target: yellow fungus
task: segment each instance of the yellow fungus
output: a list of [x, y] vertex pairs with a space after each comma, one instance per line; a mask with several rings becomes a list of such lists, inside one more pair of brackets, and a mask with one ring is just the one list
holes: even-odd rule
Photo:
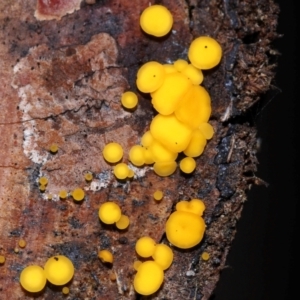
[[129, 178], [133, 178], [135, 174], [133, 170], [129, 168], [128, 177]]
[[[147, 162], [151, 161], [151, 157], [153, 162], [160, 162], [173, 161], [177, 158], [178, 154], [178, 153], [175, 152], [166, 148], [166, 147], [156, 140], [155, 139], [149, 148], [149, 152], [148, 155]], [[147, 154], [145, 150], [145, 155]], [[145, 159], [146, 161], [146, 156]]]
[[191, 81], [193, 85], [198, 85], [202, 83], [204, 76], [203, 78], [203, 74], [201, 70], [196, 68], [191, 64], [189, 64], [180, 72], [183, 74]]
[[177, 72], [176, 67], [175, 69], [174, 65], [170, 64], [164, 64], [163, 66], [165, 70], [165, 73], [168, 74]]
[[205, 205], [203, 201], [199, 199], [193, 199], [189, 201], [181, 201], [176, 204], [176, 209], [177, 211], [181, 211], [193, 213], [201, 217], [205, 209]]
[[189, 144], [185, 150], [184, 149], [184, 154], [190, 157], [196, 157], [202, 154], [207, 143], [207, 141], [203, 134], [201, 133], [200, 129], [197, 129], [193, 131], [191, 139]]
[[170, 243], [179, 248], [185, 249], [193, 247], [199, 243], [202, 239], [204, 234], [205, 228], [205, 224], [203, 218], [200, 217], [193, 213], [186, 212], [180, 211], [174, 211], [170, 216], [166, 223], [166, 236]]
[[132, 163], [137, 166], [141, 166], [145, 164], [145, 160], [144, 149], [142, 146], [138, 145], [135, 145], [130, 149], [129, 154], [129, 158]]
[[139, 239], [136, 244], [135, 249], [138, 255], [146, 258], [152, 256], [154, 252], [156, 244], [154, 240], [151, 238], [147, 236], [144, 236]]
[[117, 179], [118, 179], [122, 180], [127, 178], [129, 173], [129, 169], [127, 165], [128, 164], [122, 163], [117, 164], [114, 168], [113, 171], [113, 172]]
[[50, 145], [49, 151], [53, 154], [57, 153], [57, 152], [59, 148], [57, 144], [54, 143]]
[[5, 256], [1, 255], [0, 256], [0, 264], [4, 264], [5, 260], [6, 260]]
[[130, 224], [130, 220], [129, 220], [128, 216], [124, 215], [121, 215], [121, 217], [116, 223], [116, 227], [121, 230], [128, 228], [129, 224]]
[[61, 255], [57, 255], [59, 256], [54, 256], [48, 259], [44, 267], [45, 272], [47, 280], [53, 284], [56, 285], [64, 285], [68, 283], [72, 278], [74, 274], [74, 268], [73, 264], [71, 260], [65, 256]]
[[179, 165], [182, 172], [187, 173], [187, 174], [191, 173], [195, 170], [196, 166], [196, 161], [191, 157], [186, 157], [181, 160]]
[[163, 192], [159, 190], [156, 190], [153, 195], [153, 198], [157, 201], [158, 201], [162, 200], [163, 196]]
[[84, 193], [83, 189], [79, 188], [77, 188], [73, 190], [71, 194], [72, 194], [73, 199], [76, 201], [81, 201], [83, 200], [85, 196], [85, 191]]
[[109, 277], [111, 281], [114, 281], [118, 278], [117, 277], [114, 271], [110, 271], [109, 273]]
[[208, 123], [202, 123], [199, 125], [199, 129], [206, 139], [211, 139], [213, 137], [214, 131], [213, 127]]
[[177, 165], [175, 161], [171, 161], [167, 162], [156, 162], [153, 167], [154, 170], [157, 175], [164, 177], [169, 176], [175, 172]]
[[108, 263], [112, 264], [113, 262], [113, 255], [110, 251], [106, 250], [102, 250], [98, 252], [98, 256], [100, 260], [104, 263]]
[[68, 192], [65, 190], [60, 190], [59, 193], [59, 198], [64, 200], [65, 199], [68, 197]]
[[52, 200], [53, 197], [52, 194], [48, 194], [47, 196], [48, 200]]
[[142, 263], [142, 261], [136, 260], [135, 262], [134, 260], [133, 267], [136, 271], [137, 271], [139, 267]]
[[45, 177], [40, 177], [39, 180], [39, 184], [45, 186], [48, 184], [48, 179]]
[[43, 290], [46, 284], [46, 275], [44, 270], [42, 267], [35, 265], [30, 265], [23, 269], [20, 275], [20, 283], [24, 289], [30, 292], [34, 293], [39, 292]]
[[16, 247], [15, 246], [14, 251], [17, 255], [19, 253], [19, 249]]
[[189, 89], [192, 85], [192, 82], [184, 75], [180, 73], [176, 72], [177, 73], [170, 73], [165, 75], [165, 78], [163, 83], [158, 89], [151, 93], [153, 106], [160, 114], [164, 115], [168, 115], [172, 114], [175, 110], [182, 97], [187, 93]]
[[197, 68], [205, 70], [210, 69], [218, 65], [221, 59], [222, 55], [222, 49], [219, 43], [215, 39], [206, 36], [202, 36], [197, 38], [192, 42], [188, 51], [188, 56], [191, 63]]
[[136, 83], [138, 88], [141, 92], [148, 93], [150, 93], [156, 91], [163, 84], [165, 77], [166, 73], [164, 67], [160, 63], [153, 61], [151, 61], [146, 63], [138, 70]]
[[44, 185], [40, 185], [39, 188], [40, 192], [45, 192], [46, 188], [46, 186]]
[[171, 12], [165, 7], [161, 5], [152, 5], [148, 7], [147, 7], [142, 13], [140, 17], [140, 25], [144, 32], [146, 32], [146, 33], [157, 37], [161, 37], [165, 35], [171, 30], [173, 23], [173, 18]]
[[121, 215], [121, 210], [119, 206], [116, 203], [112, 202], [105, 202], [100, 206], [98, 214], [101, 221], [106, 224], [113, 224], [120, 220], [122, 213]]
[[144, 148], [144, 154], [145, 164], [152, 164], [156, 161], [154, 161], [154, 157], [150, 149], [146, 148]]
[[153, 254], [152, 257], [157, 264], [159, 264], [162, 268], [164, 270], [168, 269], [171, 265], [173, 261], [173, 253], [172, 249], [168, 246], [164, 244], [158, 244], [156, 246]]
[[206, 261], [209, 260], [210, 256], [211, 255], [207, 252], [203, 252], [201, 255], [202, 260]]
[[149, 129], [148, 131], [146, 131], [143, 135], [141, 139], [141, 142], [142, 146], [147, 148], [147, 147], [151, 146], [152, 142], [153, 144], [154, 139]]
[[173, 152], [178, 153], [184, 150], [188, 145], [191, 139], [192, 133], [192, 129], [177, 119], [174, 114], [168, 116], [164, 116], [159, 114], [151, 121], [150, 129], [152, 136], [169, 150]]
[[24, 239], [20, 239], [18, 243], [19, 247], [21, 248], [25, 248], [26, 246], [26, 241]]
[[63, 287], [62, 292], [64, 295], [68, 295], [70, 290], [69, 289], [68, 287]]
[[182, 59], [179, 59], [175, 61], [174, 64], [175, 69], [180, 72], [184, 70], [188, 65], [188, 62], [187, 61]]
[[85, 172], [84, 177], [87, 182], [89, 182], [93, 180], [93, 174], [89, 172], [87, 173], [86, 174]]
[[138, 98], [136, 94], [130, 91], [126, 91], [128, 92], [123, 93], [121, 97], [121, 102], [124, 107], [128, 109], [132, 109], [136, 107], [138, 103]]
[[156, 292], [160, 287], [163, 282], [164, 276], [164, 274], [162, 268], [154, 261], [146, 261], [139, 266], [136, 275], [135, 275], [133, 284], [136, 292], [142, 295], [150, 295]]
[[123, 156], [123, 149], [121, 145], [117, 143], [113, 142], [105, 145], [105, 146], [102, 153], [106, 161], [110, 163], [115, 163], [121, 160]]

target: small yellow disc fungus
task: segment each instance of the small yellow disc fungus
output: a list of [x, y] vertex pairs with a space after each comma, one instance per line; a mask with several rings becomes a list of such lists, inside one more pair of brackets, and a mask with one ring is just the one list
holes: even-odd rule
[[179, 248], [185, 249], [193, 247], [199, 243], [202, 239], [204, 234], [205, 228], [205, 224], [203, 219], [195, 214], [187, 212], [179, 211], [174, 211], [170, 216], [166, 223], [166, 236], [170, 243]]
[[187, 174], [191, 173], [195, 170], [196, 166], [196, 161], [191, 157], [186, 157], [181, 160], [179, 165], [182, 172], [187, 173]]
[[20, 275], [20, 283], [24, 289], [30, 292], [34, 293], [39, 292], [43, 290], [45, 286], [47, 281], [44, 269], [42, 267], [35, 265], [31, 265], [23, 269]]
[[156, 190], [153, 195], [153, 198], [157, 201], [158, 201], [162, 200], [163, 196], [163, 192], [160, 190]]
[[206, 139], [211, 139], [213, 137], [214, 131], [213, 127], [208, 123], [202, 123], [199, 125], [199, 129]]
[[152, 103], [154, 107], [160, 114], [165, 115], [169, 115], [173, 113], [177, 107], [178, 104], [182, 97], [187, 93], [189, 89], [192, 85], [192, 82], [184, 75], [180, 73], [176, 72], [177, 73], [170, 73], [165, 75], [165, 79], [162, 85], [155, 91], [151, 93], [152, 99]]
[[104, 148], [102, 154], [106, 161], [110, 163], [115, 163], [121, 160], [123, 156], [123, 149], [121, 145], [117, 143], [113, 142], [112, 143], [108, 143]]
[[176, 204], [176, 209], [177, 211], [181, 211], [193, 213], [201, 217], [205, 209], [205, 205], [203, 201], [199, 199], [193, 199], [189, 201], [181, 201]]
[[40, 192], [45, 192], [46, 188], [46, 186], [44, 185], [40, 185], [39, 188]]
[[129, 154], [129, 158], [132, 163], [137, 166], [141, 166], [145, 164], [145, 160], [144, 149], [142, 146], [138, 145], [135, 145], [130, 149]]
[[124, 107], [128, 109], [132, 109], [136, 107], [138, 103], [138, 98], [136, 94], [130, 91], [126, 91], [128, 92], [123, 93], [121, 97], [121, 102]]
[[175, 152], [166, 148], [166, 147], [156, 140], [155, 139], [149, 148], [150, 154], [151, 152], [151, 156], [149, 159], [151, 159], [155, 162], [160, 162], [173, 161], [177, 158], [178, 154], [178, 153]]
[[106, 250], [102, 250], [98, 252], [98, 256], [100, 260], [104, 263], [111, 263], [112, 265], [113, 261], [113, 255], [110, 251]]
[[169, 10], [165, 7], [161, 5], [154, 5], [147, 7], [142, 13], [140, 19], [140, 25], [144, 32], [146, 32], [146, 33], [157, 37], [161, 37], [165, 35], [171, 30], [173, 23], [173, 19], [172, 15]]
[[62, 292], [64, 295], [68, 295], [70, 290], [69, 289], [68, 287], [63, 287]]
[[168, 246], [164, 244], [158, 244], [156, 246], [153, 254], [152, 257], [157, 264], [159, 264], [162, 268], [164, 270], [168, 269], [171, 265], [173, 261], [173, 253], [172, 249]]
[[156, 91], [163, 84], [165, 77], [166, 73], [165, 72], [165, 68], [160, 63], [153, 61], [151, 61], [146, 63], [138, 70], [136, 83], [138, 88], [141, 92], [148, 93], [150, 93]]
[[18, 243], [19, 247], [21, 248], [25, 248], [26, 246], [26, 241], [24, 239], [20, 239]]
[[52, 194], [48, 194], [47, 196], [48, 200], [52, 200], [53, 197]]
[[157, 175], [164, 177], [169, 176], [175, 172], [177, 165], [175, 161], [172, 161], [168, 162], [156, 162], [153, 167], [154, 170]]
[[0, 264], [4, 264], [5, 260], [6, 260], [5, 257], [6, 256], [0, 255]]
[[136, 271], [137, 271], [139, 267], [142, 263], [141, 261], [137, 260], [135, 262], [134, 260], [133, 267]]
[[210, 69], [218, 65], [221, 59], [222, 55], [222, 49], [219, 43], [215, 39], [206, 36], [202, 36], [195, 39], [191, 44], [189, 49], [188, 54], [189, 59], [194, 66], [199, 69], [204, 69], [202, 70]]
[[183, 71], [188, 65], [188, 62], [187, 61], [182, 59], [179, 59], [175, 61], [174, 64], [175, 69], [179, 72]]
[[84, 177], [87, 182], [89, 182], [93, 180], [93, 174], [89, 172], [87, 173], [86, 174], [85, 172]]
[[72, 195], [73, 199], [76, 201], [81, 201], [83, 200], [85, 196], [85, 191], [84, 193], [83, 189], [79, 188], [77, 188], [73, 190]]
[[39, 184], [45, 186], [48, 184], [48, 179], [45, 177], [40, 177], [39, 180]]
[[139, 239], [136, 244], [135, 249], [138, 255], [146, 258], [152, 256], [154, 252], [156, 244], [154, 240], [151, 238], [147, 236], [144, 236]]
[[209, 260], [210, 256], [211, 255], [207, 252], [203, 252], [201, 255], [202, 260], [206, 261]]
[[162, 269], [156, 262], [152, 261], [146, 261], [140, 265], [135, 276], [133, 284], [136, 292], [142, 295], [150, 295], [156, 292], [160, 287], [163, 282], [164, 276], [163, 270]]
[[159, 114], [151, 121], [150, 129], [152, 136], [169, 150], [173, 152], [178, 153], [184, 150], [188, 145], [191, 139], [192, 133], [192, 129], [177, 119], [174, 114], [168, 116], [164, 116]]
[[184, 154], [190, 157], [196, 157], [202, 154], [207, 143], [207, 141], [203, 134], [201, 133], [200, 129], [197, 129], [193, 131], [192, 135], [191, 140], [188, 146], [184, 151]]
[[53, 154], [57, 153], [57, 152], [59, 148], [57, 144], [54, 143], [50, 145], [49, 151]]
[[14, 251], [17, 255], [19, 252], [19, 248], [15, 247], [14, 250]]
[[128, 177], [129, 178], [133, 178], [135, 174], [133, 170], [129, 168]]
[[130, 221], [128, 217], [128, 216], [125, 215], [121, 215], [121, 217], [116, 223], [116, 227], [121, 230], [126, 229], [129, 225]]
[[57, 255], [59, 256], [54, 256], [48, 259], [44, 267], [45, 272], [47, 280], [53, 284], [56, 285], [64, 285], [68, 283], [72, 278], [74, 274], [74, 268], [73, 264], [71, 260], [65, 256], [61, 255]]
[[202, 83], [204, 76], [203, 78], [203, 74], [201, 70], [196, 68], [191, 64], [188, 64], [182, 71], [181, 73], [187, 76], [188, 79], [190, 79], [193, 85], [198, 85]]
[[154, 161], [154, 157], [150, 149], [146, 148], [144, 148], [144, 154], [145, 164], [152, 164], [156, 161]]
[[112, 202], [105, 202], [100, 206], [98, 214], [101, 221], [106, 224], [113, 224], [120, 220], [122, 213], [121, 215], [121, 210], [119, 206], [116, 203]]
[[109, 273], [109, 277], [111, 281], [114, 281], [118, 278], [117, 277], [114, 271], [110, 271]]
[[68, 192], [65, 190], [60, 190], [59, 193], [59, 198], [62, 199], [66, 199], [68, 196]]
[[150, 130], [146, 131], [143, 135], [141, 139], [141, 142], [142, 146], [147, 148], [147, 147], [151, 146], [152, 142], [153, 144], [154, 139], [150, 131], [148, 131]]
[[114, 167], [113, 172], [117, 179], [118, 179], [122, 180], [127, 178], [129, 173], [129, 169], [127, 164], [123, 163], [120, 163], [118, 164]]
[[164, 64], [163, 66], [165, 70], [166, 74], [174, 73], [177, 72], [176, 67], [175, 69], [174, 65], [170, 64]]

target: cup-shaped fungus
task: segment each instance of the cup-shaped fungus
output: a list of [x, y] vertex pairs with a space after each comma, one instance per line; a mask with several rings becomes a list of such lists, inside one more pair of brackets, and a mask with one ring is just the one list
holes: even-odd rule
[[106, 224], [113, 224], [120, 220], [122, 213], [121, 215], [121, 210], [119, 206], [116, 203], [112, 202], [105, 202], [100, 206], [98, 214], [101, 221]]
[[154, 252], [156, 244], [154, 240], [151, 238], [147, 236], [144, 236], [139, 239], [136, 244], [135, 249], [138, 255], [145, 258], [152, 256]]
[[84, 173], [84, 177], [87, 182], [89, 182], [93, 180], [93, 174], [89, 172], [88, 171], [85, 175]]
[[39, 184], [45, 186], [48, 184], [48, 178], [44, 177], [40, 177], [39, 180]]
[[20, 277], [20, 283], [24, 289], [28, 291], [29, 292], [35, 293], [39, 292], [43, 290], [45, 286], [47, 281], [45, 272], [43, 268], [39, 266], [35, 265], [30, 265], [32, 266], [28, 266], [22, 270]]
[[182, 59], [179, 59], [175, 61], [174, 64], [175, 69], [179, 72], [180, 72], [185, 69], [188, 65], [188, 62], [187, 61]]
[[199, 69], [204, 69], [202, 70], [210, 69], [218, 65], [221, 59], [222, 55], [222, 49], [219, 43], [214, 39], [210, 37], [206, 36], [202, 36], [195, 39], [191, 44], [189, 49], [188, 54], [189, 59], [194, 66]]
[[186, 157], [181, 160], [179, 165], [181, 170], [182, 171], [187, 174], [191, 173], [195, 170], [196, 166], [196, 161], [191, 157]]
[[102, 250], [98, 252], [98, 256], [100, 260], [104, 263], [108, 263], [112, 264], [113, 262], [113, 255], [110, 251], [106, 250]]
[[0, 264], [4, 264], [6, 259], [4, 255], [0, 255]]
[[138, 98], [136, 94], [130, 91], [126, 91], [128, 92], [123, 93], [121, 97], [121, 102], [124, 107], [128, 109], [132, 109], [136, 107], [138, 102]]
[[172, 249], [168, 246], [164, 244], [158, 244], [156, 246], [153, 254], [152, 257], [157, 264], [159, 264], [162, 268], [164, 270], [168, 269], [171, 265], [173, 261], [173, 253]]
[[191, 81], [193, 85], [197, 85], [201, 84], [204, 78], [203, 74], [201, 70], [196, 68], [191, 64], [189, 64], [180, 72], [183, 74]]
[[83, 200], [85, 196], [85, 192], [80, 188], [77, 188], [73, 190], [72, 195], [73, 199], [76, 201], [81, 201]]
[[211, 139], [213, 137], [214, 131], [213, 127], [208, 123], [202, 123], [199, 125], [199, 129], [203, 135], [204, 135], [206, 139]]
[[106, 161], [110, 163], [115, 163], [121, 160], [123, 156], [123, 149], [121, 145], [117, 143], [113, 142], [105, 145], [105, 146], [102, 153]]
[[64, 200], [65, 199], [68, 197], [68, 192], [65, 190], [60, 190], [59, 193], [59, 198]]
[[121, 217], [116, 223], [116, 227], [121, 230], [123, 230], [127, 228], [129, 226], [130, 222], [129, 217], [125, 215], [121, 215]]
[[181, 211], [193, 213], [199, 216], [202, 216], [205, 209], [205, 205], [203, 201], [199, 199], [193, 199], [189, 201], [181, 201], [176, 204], [176, 209], [177, 211]]
[[175, 161], [168, 161], [166, 162], [156, 162], [153, 167], [155, 173], [160, 176], [163, 177], [169, 176], [174, 173], [177, 167], [177, 165]]
[[53, 154], [57, 153], [58, 149], [59, 149], [57, 144], [54, 143], [50, 145], [49, 151]]
[[71, 260], [65, 256], [61, 255], [57, 255], [59, 256], [54, 256], [48, 259], [44, 267], [45, 272], [47, 280], [53, 284], [56, 285], [64, 285], [68, 283], [73, 277], [74, 273], [74, 268], [73, 264]]
[[21, 248], [25, 248], [27, 243], [26, 242], [24, 239], [20, 239], [18, 243], [19, 247]]
[[137, 166], [141, 166], [145, 164], [145, 160], [144, 149], [142, 146], [138, 145], [135, 145], [130, 149], [129, 154], [129, 158], [132, 163]]
[[149, 129], [148, 131], [146, 131], [143, 135], [141, 139], [141, 142], [142, 146], [147, 148], [147, 147], [151, 146], [152, 142], [153, 144], [154, 139]]
[[202, 154], [207, 143], [207, 141], [205, 137], [200, 130], [201, 129], [195, 129], [192, 134], [192, 136], [189, 144], [185, 150], [183, 151], [185, 155], [189, 156], [190, 157], [196, 157]]
[[163, 196], [163, 192], [160, 190], [156, 190], [153, 195], [153, 198], [157, 201], [158, 201], [162, 200]]
[[171, 30], [173, 23], [173, 18], [171, 12], [165, 7], [161, 5], [152, 5], [148, 7], [142, 12], [142, 13], [140, 17], [140, 25], [144, 32], [157, 37], [161, 37], [165, 35]]
[[117, 179], [118, 179], [122, 180], [127, 178], [129, 173], [129, 169], [127, 165], [128, 164], [122, 163], [117, 164], [114, 168], [113, 171], [113, 172]]
[[197, 214], [181, 211], [174, 211], [170, 216], [166, 223], [166, 236], [170, 243], [179, 248], [185, 249], [190, 248], [198, 244], [202, 240], [204, 233], [205, 229], [205, 225], [204, 221], [201, 217], [196, 215]]
[[160, 287], [163, 281], [164, 277], [163, 268], [154, 261], [146, 261], [139, 266], [137, 270], [137, 274], [135, 276], [133, 284], [136, 292], [142, 295], [150, 295], [156, 292]]

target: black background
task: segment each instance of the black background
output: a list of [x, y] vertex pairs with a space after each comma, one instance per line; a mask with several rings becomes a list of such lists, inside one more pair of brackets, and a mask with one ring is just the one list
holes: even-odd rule
[[299, 74], [300, 70], [296, 68], [296, 56], [299, 52], [300, 47], [296, 48], [297, 31], [296, 18], [300, 18], [300, 12], [296, 7], [296, 1], [290, 0], [277, 0], [280, 6], [281, 12], [279, 18], [278, 32], [285, 35], [274, 43], [274, 47], [280, 51], [281, 55], [278, 61], [277, 75], [273, 83], [275, 87], [263, 97], [260, 105], [254, 108], [253, 115], [254, 126], [258, 127], [258, 136], [261, 140], [261, 148], [258, 154], [259, 164], [256, 175], [269, 183], [269, 187], [253, 186], [250, 192], [237, 228], [238, 230], [226, 263], [227, 267], [223, 272], [214, 294], [210, 300], [237, 300], [300, 299], [297, 295], [300, 283], [296, 278], [299, 266], [297, 255], [296, 243], [300, 235], [296, 225], [300, 211], [298, 201], [298, 188], [300, 184], [296, 162], [296, 133], [298, 132], [296, 120], [299, 115], [297, 101], [300, 101], [300, 97], [296, 97], [296, 84], [300, 88]]

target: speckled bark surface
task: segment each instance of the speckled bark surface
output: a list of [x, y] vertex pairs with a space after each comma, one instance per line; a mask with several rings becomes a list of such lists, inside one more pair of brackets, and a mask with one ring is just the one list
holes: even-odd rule
[[[3, 299], [29, 299], [33, 297], [21, 289], [18, 280], [21, 269], [30, 264], [43, 265], [49, 256], [60, 254], [67, 255], [74, 262], [76, 273], [71, 283], [69, 299], [139, 299], [132, 289], [133, 262], [136, 258], [134, 247], [136, 240], [143, 235], [150, 235], [158, 241], [164, 241], [164, 224], [177, 201], [197, 197], [203, 198], [207, 208], [204, 216], [207, 226], [205, 237], [201, 244], [192, 249], [183, 251], [174, 248], [175, 261], [166, 273], [163, 287], [150, 299], [209, 299], [225, 263], [225, 259], [235, 232], [236, 222], [239, 218], [249, 185], [254, 183], [256, 166], [256, 145], [255, 128], [250, 127], [245, 118], [239, 118], [269, 89], [274, 72], [273, 62], [276, 54], [269, 44], [275, 39], [278, 9], [271, 0], [197, 1], [169, 0], [159, 1], [170, 9], [175, 19], [172, 33], [163, 38], [155, 39], [141, 32], [138, 21], [140, 12], [148, 5], [149, 1], [104, 0], [91, 5], [83, 1], [79, 9], [53, 20], [37, 20], [34, 15], [37, 8], [36, 0], [24, 1], [1, 1], [0, 8], [1, 39], [0, 48], [1, 107], [0, 124], [1, 137], [0, 150], [0, 226], [0, 253], [6, 256], [6, 263], [0, 267], [0, 288]], [[124, 163], [128, 161], [128, 151], [148, 128], [154, 112], [146, 95], [139, 94], [140, 104], [134, 113], [125, 112], [120, 105], [120, 94], [129, 88], [136, 92], [135, 75], [140, 65], [150, 60], [169, 63], [179, 58], [186, 59], [188, 46], [194, 37], [207, 34], [215, 37], [222, 45], [224, 56], [218, 67], [205, 73], [204, 85], [212, 97], [213, 111], [211, 121], [216, 133], [207, 146], [204, 154], [197, 159], [197, 168], [193, 176], [184, 176], [178, 171], [169, 178], [158, 178], [149, 168], [137, 170], [138, 177], [127, 183], [117, 182], [112, 175], [111, 168], [103, 159], [101, 153], [104, 143], [117, 140], [125, 149]], [[99, 221], [97, 213], [100, 204], [112, 199], [119, 203], [124, 213], [130, 215], [131, 224], [128, 230], [121, 232], [110, 226], [104, 226]], [[80, 205], [69, 198], [64, 201], [56, 199], [59, 189], [71, 190], [78, 186], [86, 188], [87, 197]], [[100, 248], [111, 248], [116, 258], [112, 268], [105, 267], [96, 256]], [[48, 286], [36, 299], [64, 299], [59, 288]], [[49, 178], [48, 193], [55, 195], [51, 201], [39, 192], [37, 180], [42, 174]], [[165, 192], [164, 199], [159, 205], [152, 200], [152, 194], [158, 188]], [[27, 241], [27, 246], [17, 254], [13, 251], [21, 237]], [[96, 176], [91, 185], [84, 182], [83, 173], [90, 171]], [[48, 147], [53, 141], [61, 147], [56, 155], [49, 154]], [[211, 259], [204, 263], [199, 257], [204, 250], [210, 253]], [[117, 281], [109, 280], [110, 271], [116, 273]]]

